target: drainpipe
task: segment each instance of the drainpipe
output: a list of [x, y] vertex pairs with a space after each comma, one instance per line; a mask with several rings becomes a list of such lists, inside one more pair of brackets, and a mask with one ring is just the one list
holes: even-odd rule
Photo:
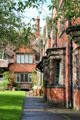
[[72, 61], [73, 63], [72, 57], [72, 53], [73, 47], [72, 38], [70, 41], [70, 95], [69, 104], [69, 108], [73, 108], [73, 88], [72, 75]]
[[[70, 48], [70, 54], [69, 52], [70, 56], [70, 93], [69, 102], [69, 106], [67, 107], [72, 108], [73, 108], [73, 87], [72, 74], [72, 61], [73, 63], [72, 56], [72, 52], [73, 48], [72, 37], [70, 40], [70, 45], [69, 50]], [[69, 27], [72, 26], [70, 19], [69, 21]], [[71, 32], [71, 31], [70, 30], [70, 32]], [[70, 33], [69, 32], [69, 34], [70, 34]]]

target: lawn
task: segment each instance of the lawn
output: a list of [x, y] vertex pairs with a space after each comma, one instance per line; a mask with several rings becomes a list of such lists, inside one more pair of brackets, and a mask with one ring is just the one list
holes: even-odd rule
[[21, 91], [3, 91], [5, 92], [0, 92], [0, 120], [20, 120], [21, 118], [23, 104], [24, 102], [25, 92]]

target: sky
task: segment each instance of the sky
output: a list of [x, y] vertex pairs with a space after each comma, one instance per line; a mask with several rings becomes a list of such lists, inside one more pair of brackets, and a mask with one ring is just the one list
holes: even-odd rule
[[[40, 24], [41, 32], [43, 32], [43, 28], [46, 22], [46, 17], [51, 15], [51, 10], [50, 12], [48, 7], [47, 7], [50, 3], [51, 5], [51, 0], [46, 0], [47, 2], [43, 5], [41, 5], [40, 9], [32, 8], [26, 8], [24, 14], [23, 13], [24, 17], [23, 21], [27, 24], [30, 20], [32, 18], [37, 18], [37, 15], [40, 19]], [[33, 24], [34, 24], [33, 20], [32, 23]], [[41, 11], [41, 15], [40, 13]]]

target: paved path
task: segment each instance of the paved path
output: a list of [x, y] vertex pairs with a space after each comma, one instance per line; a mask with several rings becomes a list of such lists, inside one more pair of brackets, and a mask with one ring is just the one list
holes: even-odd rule
[[45, 103], [42, 102], [42, 98], [40, 97], [26, 97], [24, 101], [24, 105], [23, 110], [22, 119], [20, 120], [80, 120], [80, 113], [76, 113], [63, 109], [49, 108], [49, 106]]

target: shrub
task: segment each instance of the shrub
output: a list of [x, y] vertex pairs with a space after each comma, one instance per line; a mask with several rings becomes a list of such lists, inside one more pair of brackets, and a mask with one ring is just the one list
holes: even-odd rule
[[14, 75], [8, 72], [4, 72], [3, 75], [3, 79], [4, 80], [0, 81], [0, 90], [5, 90], [7, 87], [9, 83], [11, 83], [12, 80], [11, 80], [14, 76]]

